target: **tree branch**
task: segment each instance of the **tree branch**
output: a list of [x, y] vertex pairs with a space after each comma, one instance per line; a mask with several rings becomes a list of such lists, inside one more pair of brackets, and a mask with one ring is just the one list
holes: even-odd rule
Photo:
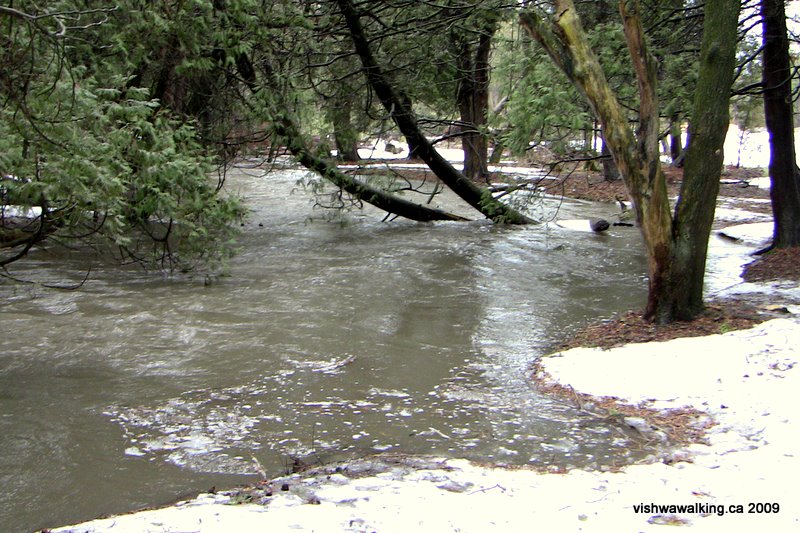
[[445, 184], [466, 202], [485, 216], [495, 221], [517, 224], [526, 224], [534, 221], [493, 198], [490, 191], [480, 187], [454, 168], [430, 143], [420, 129], [407, 96], [401, 94], [393, 87], [375, 59], [354, 4], [351, 0], [336, 0], [343, 15], [356, 51], [361, 59], [365, 74], [372, 88], [395, 123], [411, 145], [416, 146], [416, 153]]

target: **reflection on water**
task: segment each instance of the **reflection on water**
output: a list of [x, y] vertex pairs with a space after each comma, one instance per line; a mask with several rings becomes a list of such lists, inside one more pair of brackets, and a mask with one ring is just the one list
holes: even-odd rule
[[[61, 292], [36, 287], [0, 286], [5, 302], [0, 309], [0, 481], [0, 531], [18, 531], [59, 524], [175, 499], [185, 491], [245, 483], [256, 473], [254, 458], [270, 473], [280, 473], [292, 459], [324, 461], [384, 451], [441, 454], [509, 464], [548, 464], [588, 467], [623, 463], [649, 453], [617, 431], [532, 391], [526, 379], [533, 359], [586, 320], [641, 306], [646, 285], [638, 235], [624, 228], [603, 236], [550, 227], [500, 228], [481, 223], [385, 224], [373, 213], [351, 215], [349, 224], [308, 220], [313, 213], [308, 195], [294, 186], [301, 173], [290, 171], [268, 176], [233, 174], [230, 184], [239, 188], [254, 211], [228, 275], [205, 287], [202, 280], [161, 278], [110, 267], [96, 267], [92, 278], [81, 291]], [[36, 274], [49, 281], [81, 276], [86, 266], [73, 257], [36, 256]], [[603, 206], [570, 202], [560, 207], [564, 219], [602, 215]]]

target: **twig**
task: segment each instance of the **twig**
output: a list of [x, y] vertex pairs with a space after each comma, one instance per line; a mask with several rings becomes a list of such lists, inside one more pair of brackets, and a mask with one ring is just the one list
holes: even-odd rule
[[508, 490], [497, 483], [495, 486], [478, 489], [467, 494], [470, 495], [487, 492], [495, 489], [499, 489], [504, 493]]

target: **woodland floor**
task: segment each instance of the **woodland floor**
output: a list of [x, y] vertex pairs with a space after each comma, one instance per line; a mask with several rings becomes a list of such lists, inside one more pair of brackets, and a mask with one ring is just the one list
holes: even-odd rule
[[[596, 201], [614, 202], [618, 195], [627, 199], [627, 193], [623, 180], [606, 181], [599, 172], [581, 171], [575, 171], [554, 180], [558, 185], [553, 187], [554, 194], [559, 188], [567, 197]], [[747, 185], [747, 180], [764, 175], [760, 169], [754, 169], [727, 167], [723, 172], [719, 196], [737, 199], [769, 199], [769, 190]], [[665, 166], [664, 170], [666, 175], [670, 196], [674, 198], [678, 195], [683, 175], [682, 169]], [[755, 210], [751, 204], [747, 209]]]

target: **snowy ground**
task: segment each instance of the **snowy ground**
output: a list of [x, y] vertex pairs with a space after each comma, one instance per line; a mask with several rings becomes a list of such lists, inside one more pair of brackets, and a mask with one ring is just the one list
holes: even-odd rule
[[[737, 165], [747, 168], [767, 168], [769, 163], [769, 137], [765, 129], [756, 129], [749, 131], [742, 131], [734, 124], [730, 124], [724, 146], [724, 165]], [[387, 141], [379, 140], [371, 147], [359, 149], [359, 156], [365, 159], [405, 159], [408, 155], [408, 149], [405, 143], [395, 141], [391, 142], [396, 146], [396, 150], [386, 151]], [[437, 146], [437, 150], [447, 159], [452, 162], [459, 163], [463, 160], [463, 152], [459, 149]], [[531, 168], [521, 168], [511, 169], [504, 167], [491, 167], [490, 171], [511, 172], [519, 171], [522, 175], [530, 173], [537, 174], [541, 171], [531, 172]], [[401, 164], [399, 168], [427, 168], [420, 164]], [[800, 151], [800, 127], [794, 131], [798, 150]], [[684, 144], [686, 140], [684, 132]]]
[[[793, 482], [800, 477], [797, 401], [800, 385], [800, 318], [790, 315], [747, 330], [711, 336], [625, 346], [613, 350], [577, 349], [545, 357], [542, 367], [552, 381], [573, 387], [576, 391], [599, 396], [613, 396], [658, 409], [693, 407], [708, 414], [717, 424], [708, 432], [708, 445], [694, 445], [679, 452], [677, 462], [631, 465], [618, 472], [541, 473], [531, 470], [484, 467], [461, 460], [384, 456], [323, 468], [275, 480], [247, 493], [206, 495], [168, 508], [113, 517], [55, 530], [62, 532], [186, 532], [273, 531], [440, 532], [531, 531], [544, 526], [546, 531], [663, 531], [666, 524], [702, 531], [800, 531], [800, 511]], [[800, 312], [800, 289], [796, 286], [746, 284], [738, 284], [731, 292], [765, 292], [776, 295], [792, 312]], [[731, 232], [756, 241], [770, 230], [770, 225], [734, 227]]]

